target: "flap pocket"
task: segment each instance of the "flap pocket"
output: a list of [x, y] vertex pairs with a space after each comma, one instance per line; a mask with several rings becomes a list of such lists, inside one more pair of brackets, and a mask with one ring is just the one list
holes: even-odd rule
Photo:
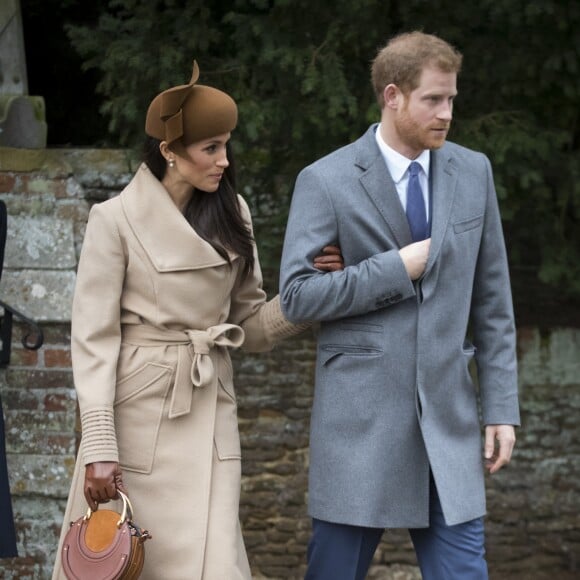
[[119, 382], [117, 386], [115, 409], [115, 424], [121, 468], [142, 473], [151, 473], [159, 429], [162, 418], [164, 405], [170, 388], [173, 371], [171, 367], [154, 363], [147, 364]]
[[225, 388], [225, 384], [219, 378], [218, 385], [215, 431], [214, 439], [217, 455], [220, 460], [237, 459], [241, 459], [241, 448], [238, 428], [237, 411], [237, 406], [235, 398], [233, 394], [233, 385], [228, 385], [228, 389]]
[[322, 345], [319, 351], [318, 357], [319, 361], [322, 365], [326, 365], [331, 361], [339, 356], [343, 355], [353, 357], [375, 357], [383, 354], [383, 350], [373, 347], [333, 344]]
[[483, 214], [474, 218], [470, 218], [470, 219], [458, 222], [453, 225], [454, 233], [458, 234], [474, 229], [478, 227], [482, 224], [483, 220]]

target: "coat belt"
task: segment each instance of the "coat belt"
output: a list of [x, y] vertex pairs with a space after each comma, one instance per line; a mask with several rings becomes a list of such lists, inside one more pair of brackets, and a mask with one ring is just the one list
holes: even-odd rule
[[238, 347], [242, 345], [245, 337], [243, 329], [236, 325], [225, 323], [210, 327], [205, 330], [168, 330], [146, 325], [124, 325], [122, 331], [122, 338], [123, 342], [142, 347], [177, 346], [178, 350], [177, 366], [175, 380], [169, 412], [169, 418], [173, 419], [190, 413], [193, 395], [193, 388], [203, 388], [217, 383], [217, 374], [212, 354], [216, 347]]

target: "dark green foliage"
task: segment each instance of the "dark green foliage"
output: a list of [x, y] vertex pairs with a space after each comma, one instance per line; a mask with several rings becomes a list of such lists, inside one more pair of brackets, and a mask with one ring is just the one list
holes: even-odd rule
[[[462, 94], [458, 104], [455, 139], [488, 154], [494, 166], [512, 265], [538, 269], [540, 279], [554, 286], [559, 293], [580, 296], [580, 56], [580, 4], [572, 0], [482, 0], [475, 11], [470, 5], [470, 30], [456, 41], [465, 54], [466, 64], [460, 85]], [[451, 2], [429, 2], [430, 7], [436, 5], [451, 7]]]
[[[234, 137], [242, 192], [249, 196], [257, 216], [258, 239], [265, 239], [260, 231], [260, 215], [275, 215], [280, 222], [275, 235], [280, 239], [294, 178], [301, 167], [361, 134], [379, 115], [369, 80], [369, 64], [379, 47], [396, 32], [417, 28], [440, 35], [464, 52], [464, 69], [460, 77], [452, 140], [487, 153], [493, 163], [505, 226], [512, 268], [537, 269], [540, 279], [553, 285], [559, 293], [580, 296], [580, 124], [580, 3], [573, 0], [352, 0], [157, 0], [108, 0], [95, 27], [68, 26], [73, 45], [83, 57], [85, 68], [95, 68], [101, 76], [97, 89], [102, 96], [102, 111], [109, 120], [109, 130], [126, 145], [141, 141], [145, 109], [152, 96], [168, 86], [188, 81], [193, 57], [199, 61], [202, 81], [230, 92], [240, 104], [240, 123]], [[277, 263], [279, 239], [272, 248], [261, 245], [267, 262]]]

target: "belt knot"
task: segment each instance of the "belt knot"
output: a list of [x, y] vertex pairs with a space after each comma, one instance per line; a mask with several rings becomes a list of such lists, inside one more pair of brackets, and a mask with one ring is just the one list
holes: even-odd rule
[[186, 383], [191, 382], [192, 386], [198, 388], [206, 387], [217, 382], [217, 377], [211, 352], [216, 346], [223, 347], [239, 347], [244, 341], [244, 331], [239, 326], [231, 324], [220, 324], [204, 330], [185, 330], [189, 342], [188, 347], [191, 358], [191, 365], [188, 378], [185, 374], [187, 371], [181, 356], [179, 356], [176, 374], [176, 382], [173, 393], [170, 411], [170, 419], [189, 413], [191, 409], [192, 395], [191, 386], [187, 395]]
[[190, 342], [193, 352], [200, 354], [209, 354], [210, 350], [215, 344], [215, 342], [211, 335], [208, 331], [190, 330], [186, 330], [185, 332]]

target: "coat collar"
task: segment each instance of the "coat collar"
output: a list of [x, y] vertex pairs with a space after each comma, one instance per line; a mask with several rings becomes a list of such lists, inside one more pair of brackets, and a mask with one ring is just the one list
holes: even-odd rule
[[214, 267], [228, 263], [210, 244], [198, 235], [178, 209], [163, 186], [150, 171], [145, 164], [142, 164], [131, 181], [120, 195], [122, 206], [128, 222], [134, 234], [144, 249], [157, 271], [164, 272]]
[[[390, 229], [400, 248], [412, 243], [411, 232], [393, 180], [390, 175], [375, 139], [375, 132], [378, 125], [374, 123], [356, 143], [355, 163], [363, 172], [360, 177], [361, 184], [374, 203]], [[431, 247], [426, 272], [431, 268], [440, 251], [455, 195], [457, 176], [457, 167], [449, 147], [445, 144], [441, 149], [431, 151], [430, 181], [431, 217]]]

